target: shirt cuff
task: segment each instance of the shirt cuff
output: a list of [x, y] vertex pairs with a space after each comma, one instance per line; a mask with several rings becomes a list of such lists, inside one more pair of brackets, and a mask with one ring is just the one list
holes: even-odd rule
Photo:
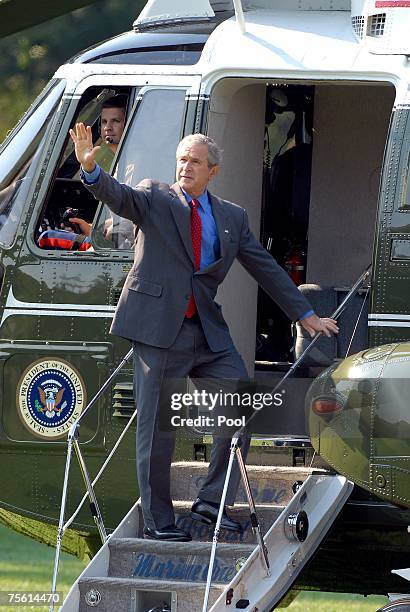
[[305, 313], [305, 314], [301, 316], [299, 320], [303, 320], [304, 319], [315, 314], [314, 310], [309, 310], [309, 311]]
[[97, 182], [99, 178], [101, 171], [101, 167], [97, 164], [92, 172], [89, 172], [85, 171], [81, 166], [81, 175], [84, 180], [85, 184], [93, 184]]

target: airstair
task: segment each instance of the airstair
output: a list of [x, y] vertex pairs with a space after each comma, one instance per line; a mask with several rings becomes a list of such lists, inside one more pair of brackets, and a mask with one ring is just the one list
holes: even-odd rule
[[[262, 533], [265, 537], [272, 572], [268, 578], [261, 562], [260, 552], [252, 528], [245, 493], [241, 490], [238, 495], [239, 501], [229, 513], [244, 525], [244, 533], [240, 535], [222, 530], [216, 552], [209, 602], [211, 611], [243, 609], [254, 612], [271, 609], [271, 602], [278, 602], [291, 587], [297, 576], [328, 530], [350, 493], [351, 485], [344, 478], [319, 469], [266, 466], [249, 466], [247, 470]], [[142, 538], [143, 521], [139, 501], [129, 512], [74, 584], [61, 608], [62, 612], [90, 612], [94, 607], [100, 612], [198, 612], [202, 610], [214, 528], [192, 520], [190, 516], [190, 508], [208, 466], [205, 462], [179, 462], [172, 465], [173, 498], [177, 525], [191, 532], [194, 541], [187, 543], [159, 542]]]
[[[240, 430], [232, 437], [230, 457], [217, 522], [215, 529], [191, 520], [190, 509], [208, 469], [208, 464], [200, 462], [173, 463], [171, 479], [173, 486], [172, 495], [177, 525], [193, 535], [192, 543], [159, 542], [142, 538], [143, 520], [138, 501], [111, 536], [107, 536], [93, 488], [78, 443], [78, 424], [125, 362], [130, 357], [131, 351], [104, 384], [73, 427], [69, 440], [52, 590], [55, 590], [62, 534], [73, 517], [64, 525], [64, 512], [72, 444], [75, 449], [83, 472], [95, 520], [104, 544], [73, 586], [62, 607], [62, 612], [83, 612], [98, 606], [98, 612], [201, 612], [219, 612], [235, 609], [243, 609], [249, 612], [267, 612], [274, 609], [292, 587], [301, 571], [317, 549], [349, 497], [354, 485], [343, 476], [309, 468], [293, 468], [251, 465], [245, 468], [239, 445]], [[228, 484], [234, 459], [238, 461], [242, 478], [244, 503], [236, 504], [231, 515], [245, 526], [244, 533], [239, 535], [219, 529]], [[320, 336], [319, 332], [274, 388], [272, 394], [293, 373]], [[332, 316], [336, 318], [370, 273], [370, 266], [358, 280]], [[120, 437], [106, 463], [120, 441]]]

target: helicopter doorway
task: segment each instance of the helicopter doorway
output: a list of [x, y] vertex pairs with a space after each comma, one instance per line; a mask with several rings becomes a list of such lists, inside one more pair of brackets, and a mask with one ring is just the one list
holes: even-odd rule
[[[252, 229], [269, 251], [292, 276], [296, 283], [331, 289], [336, 293], [336, 304], [371, 262], [375, 235], [379, 183], [395, 91], [391, 84], [371, 82], [269, 83], [254, 79], [225, 78], [218, 82], [211, 95], [208, 117], [208, 132], [224, 149], [224, 168], [211, 187], [215, 193], [246, 208]], [[243, 355], [251, 375], [258, 370], [273, 372], [284, 369], [294, 360], [290, 322], [238, 264], [231, 271], [218, 296], [238, 349]], [[367, 316], [363, 310], [364, 330], [359, 333], [360, 343], [352, 344], [350, 353], [367, 347]], [[321, 301], [312, 299], [318, 315], [329, 316], [328, 307], [321, 306]], [[342, 358], [332, 344], [330, 353]], [[241, 297], [241, 310], [238, 314], [238, 293]]]
[[[260, 238], [263, 245], [288, 272], [294, 282], [299, 285], [306, 281], [306, 261], [313, 139], [313, 112], [314, 86], [291, 85], [279, 86], [268, 85], [266, 89], [266, 100]], [[256, 362], [284, 362], [288, 357], [292, 344], [291, 330], [285, 313], [259, 288], [258, 293], [256, 353]]]

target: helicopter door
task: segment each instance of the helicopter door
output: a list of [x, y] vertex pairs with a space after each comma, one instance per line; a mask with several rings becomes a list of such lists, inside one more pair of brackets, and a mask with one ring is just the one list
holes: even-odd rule
[[374, 293], [369, 316], [370, 340], [371, 346], [390, 342], [410, 340], [410, 304], [408, 288], [410, 283], [410, 110], [408, 105], [394, 109], [392, 117], [390, 132], [385, 155], [381, 188], [379, 196], [377, 235], [374, 257], [373, 278]]

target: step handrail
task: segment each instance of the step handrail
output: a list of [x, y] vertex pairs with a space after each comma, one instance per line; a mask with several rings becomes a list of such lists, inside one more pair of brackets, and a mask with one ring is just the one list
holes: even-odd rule
[[[88, 496], [90, 500], [90, 509], [94, 520], [96, 524], [103, 544], [105, 543], [108, 538], [101, 513], [99, 509], [98, 502], [94, 490], [94, 486], [107, 466], [138, 412], [136, 408], [126, 426], [93, 481], [91, 481], [79, 444], [79, 427], [81, 422], [108, 387], [111, 382], [132, 356], [133, 349], [131, 348], [108, 378], [103, 384], [74, 423], [70, 429], [67, 440], [67, 451], [58, 527], [51, 593], [56, 594], [57, 580], [62, 541], [65, 532], [78, 514]], [[73, 514], [66, 522], [64, 522], [69, 476], [73, 445], [75, 450], [87, 491], [80, 502]], [[49, 608], [50, 612], [54, 612], [54, 599]]]
[[[346, 308], [350, 300], [364, 283], [370, 275], [372, 270], [372, 264], [370, 264], [360, 276], [358, 280], [354, 284], [341, 303], [329, 317], [337, 320]], [[322, 332], [317, 332], [308, 345], [296, 361], [292, 364], [287, 372], [279, 380], [270, 393], [273, 395], [283, 384], [286, 379], [293, 374], [300, 365], [316, 343], [322, 336]], [[235, 435], [239, 434], [239, 437], [241, 437], [250, 423], [261, 411], [255, 411]]]
[[[208, 612], [208, 606], [210, 591], [212, 583], [212, 577], [223, 512], [234, 461], [235, 457], [237, 459], [239, 466], [243, 483], [244, 483], [248, 499], [252, 526], [256, 534], [263, 564], [267, 575], [270, 573], [270, 566], [264, 539], [261, 535], [260, 527], [250, 489], [247, 485], [248, 481], [246, 467], [243, 461], [240, 446], [240, 441], [243, 437], [249, 425], [253, 420], [262, 411], [260, 410], [251, 415], [244, 424], [232, 437], [228, 465], [219, 507], [213, 538], [204, 596], [202, 612]], [[341, 303], [336, 309], [331, 316], [332, 319], [337, 319], [344, 311], [349, 301], [370, 275], [372, 270], [372, 264], [370, 264], [360, 276]], [[321, 336], [321, 332], [317, 332], [309, 344], [299, 357], [274, 387], [271, 392], [272, 396], [282, 386], [284, 381], [296, 370]]]

